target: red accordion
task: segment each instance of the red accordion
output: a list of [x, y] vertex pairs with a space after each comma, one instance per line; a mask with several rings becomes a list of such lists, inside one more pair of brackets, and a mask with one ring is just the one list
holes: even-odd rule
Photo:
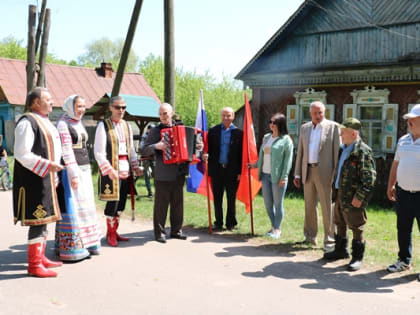
[[163, 142], [167, 145], [166, 149], [162, 151], [163, 157], [163, 162], [166, 164], [173, 164], [187, 162], [197, 162], [198, 160], [196, 157], [196, 146], [197, 140], [201, 135], [201, 131], [197, 128], [180, 125], [169, 128], [161, 129], [161, 138]]

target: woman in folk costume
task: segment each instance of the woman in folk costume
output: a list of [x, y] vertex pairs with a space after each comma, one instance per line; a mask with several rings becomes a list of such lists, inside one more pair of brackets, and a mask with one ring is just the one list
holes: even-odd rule
[[15, 138], [14, 151], [15, 161], [13, 181], [13, 199], [14, 223], [21, 221], [22, 226], [29, 226], [28, 239], [28, 274], [37, 277], [56, 277], [57, 273], [47, 268], [58, 267], [63, 263], [49, 260], [45, 255], [47, 230], [47, 224], [61, 219], [61, 211], [64, 207], [64, 195], [59, 174], [63, 168], [60, 162], [62, 153], [58, 131], [48, 118], [48, 114], [52, 111], [53, 102], [50, 94], [46, 88], [35, 87], [28, 94], [24, 114], [18, 119], [15, 131]]
[[87, 147], [88, 136], [81, 120], [86, 108], [85, 100], [81, 96], [73, 95], [67, 98], [63, 106], [64, 113], [57, 122], [57, 128], [59, 132], [61, 140], [65, 169], [63, 172], [63, 183], [65, 195], [66, 211], [62, 213], [62, 220], [56, 223], [56, 251], [61, 261], [79, 261], [91, 255], [99, 255], [101, 237], [97, 219], [90, 164]]
[[126, 104], [124, 99], [119, 96], [115, 96], [110, 99], [109, 109], [111, 113], [111, 117], [98, 123], [95, 136], [94, 150], [95, 158], [98, 164], [100, 172], [99, 185], [98, 191], [100, 199], [107, 201], [104, 212], [107, 220], [107, 240], [109, 245], [114, 247], [118, 245], [118, 241], [128, 241], [128, 238], [120, 236], [117, 232], [119, 225], [121, 212], [124, 211], [127, 197], [130, 191], [130, 185], [134, 184], [129, 178], [133, 172], [139, 177], [143, 172], [140, 170], [136, 151], [133, 144], [133, 133], [129, 124], [123, 119], [126, 109]]

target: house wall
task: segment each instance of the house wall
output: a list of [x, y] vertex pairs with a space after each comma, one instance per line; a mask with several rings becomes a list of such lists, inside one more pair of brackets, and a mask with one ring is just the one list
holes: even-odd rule
[[[273, 113], [280, 112], [287, 116], [287, 105], [296, 103], [293, 93], [304, 91], [306, 87], [294, 87], [292, 88], [257, 88], [253, 89], [253, 95], [258, 95], [258, 98], [252, 100], [251, 106], [253, 115], [257, 142], [258, 147], [261, 143], [261, 140], [264, 134], [269, 132], [269, 127], [267, 122]], [[402, 118], [403, 114], [407, 113], [409, 104], [419, 103], [419, 96], [420, 84], [405, 85], [375, 85], [376, 90], [387, 89], [390, 91], [389, 98], [389, 103], [399, 104], [398, 133], [397, 131], [398, 138], [407, 133], [407, 122]], [[327, 92], [327, 104], [335, 104], [335, 120], [342, 123], [343, 111], [343, 104], [353, 104], [353, 99], [350, 93], [354, 90], [362, 90], [367, 84], [356, 86], [338, 86], [322, 87], [316, 88], [317, 91], [321, 90]], [[390, 204], [386, 197], [386, 189], [389, 173], [393, 159], [393, 154], [385, 154], [376, 159], [377, 171], [377, 181], [373, 198], [373, 201], [383, 205], [389, 206]], [[242, 121], [243, 111], [238, 111], [235, 122]], [[292, 168], [289, 184], [289, 189], [294, 189], [293, 185], [290, 185], [294, 173]], [[255, 123], [258, 119], [258, 128]], [[257, 110], [258, 115], [254, 115]]]

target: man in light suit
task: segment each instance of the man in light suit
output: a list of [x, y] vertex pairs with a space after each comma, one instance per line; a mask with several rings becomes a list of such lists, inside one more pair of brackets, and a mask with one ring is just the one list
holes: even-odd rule
[[310, 106], [310, 113], [312, 121], [304, 124], [301, 126], [295, 166], [295, 175], [294, 184], [298, 189], [303, 182], [304, 188], [305, 210], [304, 232], [305, 240], [299, 243], [316, 245], [316, 240], [318, 229], [318, 212], [317, 208], [318, 200], [321, 204], [324, 229], [324, 251], [327, 252], [334, 250], [334, 234], [333, 213], [331, 201], [332, 199], [332, 183], [334, 174], [336, 170], [340, 143], [339, 128], [337, 124], [324, 118], [325, 110], [325, 105], [321, 102], [313, 102]]

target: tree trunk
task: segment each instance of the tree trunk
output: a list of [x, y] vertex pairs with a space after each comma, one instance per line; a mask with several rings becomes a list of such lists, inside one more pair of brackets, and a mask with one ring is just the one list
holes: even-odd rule
[[50, 9], [46, 9], [46, 14], [45, 16], [43, 29], [41, 46], [40, 50], [39, 63], [39, 72], [38, 76], [37, 85], [38, 86], [46, 87], [46, 79], [45, 75], [46, 71], [46, 61], [48, 42], [50, 26]]
[[165, 57], [164, 59], [165, 69], [164, 99], [165, 102], [171, 104], [175, 111], [175, 62], [174, 39], [174, 5], [173, 0], [164, 0], [164, 31], [165, 49], [164, 53]]
[[128, 57], [130, 51], [136, 28], [142, 5], [143, 0], [137, 0], [132, 14], [131, 20], [127, 34], [122, 53], [113, 87], [112, 91], [111, 96], [115, 96], [119, 95], [121, 85]]
[[[35, 49], [35, 55], [37, 55], [38, 49], [39, 48], [41, 35], [44, 22], [47, 0], [43, 0], [42, 2], [41, 9], [38, 21], [38, 25], [36, 34]], [[45, 30], [45, 25], [44, 28]]]
[[28, 35], [27, 58], [27, 64], [26, 68], [27, 80], [27, 92], [29, 92], [34, 86], [35, 64], [35, 36], [36, 14], [36, 6], [30, 4], [29, 8], [28, 27]]

